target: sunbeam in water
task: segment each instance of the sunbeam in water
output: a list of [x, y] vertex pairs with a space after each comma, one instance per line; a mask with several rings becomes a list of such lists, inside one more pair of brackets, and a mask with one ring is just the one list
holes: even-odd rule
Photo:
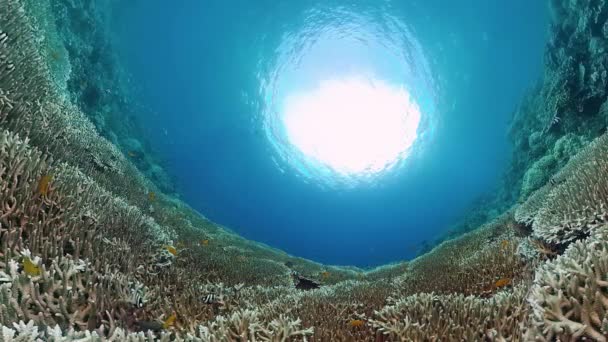
[[268, 67], [269, 72], [260, 79], [265, 102], [262, 112], [262, 119], [267, 138], [280, 158], [278, 164], [285, 164], [306, 180], [322, 186], [353, 187], [363, 184], [373, 184], [390, 171], [399, 171], [416, 146], [423, 146], [421, 138], [430, 136], [434, 109], [433, 84], [424, 54], [411, 33], [403, 23], [383, 13], [353, 12], [341, 8], [337, 9], [315, 9], [307, 12], [305, 24], [284, 35], [276, 57]]
[[409, 149], [416, 139], [416, 133], [420, 119], [420, 110], [405, 89], [393, 87], [381, 81], [368, 81], [356, 78], [323, 81], [318, 88], [305, 92], [291, 95], [286, 98], [283, 110], [283, 124], [290, 144], [304, 154], [308, 163], [324, 165], [340, 175], [356, 175], [364, 173], [373, 174], [389, 168], [406, 156]]

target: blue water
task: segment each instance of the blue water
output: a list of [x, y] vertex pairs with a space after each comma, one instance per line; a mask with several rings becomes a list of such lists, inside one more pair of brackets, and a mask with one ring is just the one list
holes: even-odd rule
[[[283, 249], [288, 253], [325, 263], [370, 266], [413, 257], [423, 243], [440, 237], [477, 197], [493, 189], [508, 161], [507, 125], [525, 90], [540, 76], [544, 43], [548, 26], [548, 10], [542, 1], [515, 0], [425, 1], [265, 1], [210, 0], [173, 2], [151, 0], [117, 4], [113, 16], [118, 50], [148, 108], [139, 115], [149, 140], [178, 184], [180, 196], [207, 217], [247, 237]], [[419, 106], [422, 117], [415, 144], [399, 161], [376, 174], [345, 176], [296, 154], [274, 116], [280, 114], [281, 93], [313, 86], [318, 78], [348, 72], [371, 74], [407, 89]]]

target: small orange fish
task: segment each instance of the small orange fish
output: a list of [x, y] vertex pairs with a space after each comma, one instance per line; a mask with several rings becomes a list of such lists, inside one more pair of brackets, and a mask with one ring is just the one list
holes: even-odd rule
[[155, 192], [149, 192], [148, 195], [148, 199], [152, 202], [154, 202], [156, 200], [156, 196]]
[[323, 279], [326, 279], [330, 277], [331, 273], [327, 271], [323, 271], [325, 272], [321, 272], [321, 275]]
[[173, 246], [168, 245], [163, 247], [170, 253], [175, 256], [177, 256], [177, 249]]
[[24, 257], [23, 260], [23, 267], [26, 274], [33, 277], [35, 276], [39, 276], [41, 273], [40, 267], [36, 264], [28, 257]]
[[349, 320], [348, 325], [351, 327], [360, 327], [364, 325], [366, 323], [362, 320], [359, 319]]
[[46, 196], [48, 193], [50, 185], [50, 183], [52, 180], [53, 176], [51, 175], [44, 175], [40, 180], [38, 184], [38, 190], [41, 196]]
[[200, 244], [203, 246], [208, 246], [209, 244], [209, 240], [207, 239], [203, 239], [205, 240], [201, 240]]
[[501, 288], [511, 284], [511, 278], [501, 278], [494, 283], [494, 287], [497, 288]]
[[163, 322], [163, 328], [165, 329], [169, 328], [169, 327], [174, 325], [176, 319], [176, 315], [177, 314], [173, 313]]
[[502, 240], [501, 243], [501, 248], [504, 249], [509, 245], [509, 241], [507, 240]]

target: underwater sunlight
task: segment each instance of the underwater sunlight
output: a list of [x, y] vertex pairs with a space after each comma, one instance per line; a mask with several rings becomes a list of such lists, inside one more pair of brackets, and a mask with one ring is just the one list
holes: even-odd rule
[[353, 175], [364, 173], [374, 174], [391, 167], [400, 159], [405, 158], [417, 135], [417, 130], [420, 120], [420, 110], [405, 89], [394, 87], [381, 81], [369, 80], [354, 77], [343, 80], [329, 80], [321, 82], [318, 88], [311, 91], [288, 96], [285, 101], [283, 117], [283, 121], [290, 143], [312, 160], [311, 163], [318, 162], [328, 166], [338, 174]]
[[[169, 193], [192, 206], [209, 220], [231, 229], [238, 235], [317, 262], [368, 267], [416, 257], [449, 237], [469, 228], [469, 222], [458, 219], [495, 185], [508, 164], [509, 147], [504, 133], [522, 93], [539, 72], [546, 25], [543, 6], [525, 1], [474, 0], [471, 6], [437, 0], [418, 2], [315, 0], [285, 2], [233, 0], [183, 1], [168, 14], [165, 1], [153, 0], [113, 6], [112, 29], [119, 62], [130, 74], [128, 86], [137, 90], [143, 106], [122, 117], [102, 120], [107, 110], [105, 102], [96, 103], [95, 121], [110, 140], [161, 188], [156, 193]], [[87, 101], [97, 93], [86, 89], [90, 76], [71, 82]], [[125, 127], [137, 127], [140, 133], [130, 133]], [[477, 223], [490, 214], [476, 216]], [[143, 38], [155, 37], [153, 45]], [[124, 119], [135, 121], [125, 126]]]
[[436, 122], [436, 98], [432, 73], [422, 48], [404, 21], [381, 11], [365, 11], [356, 8], [316, 6], [304, 12], [304, 22], [283, 34], [274, 57], [264, 60], [265, 73], [258, 74], [263, 100], [258, 110], [269, 142], [279, 156], [277, 164], [281, 169], [291, 170], [306, 182], [318, 187], [338, 190], [380, 185], [389, 174], [397, 176], [414, 148], [419, 151], [427, 145]]

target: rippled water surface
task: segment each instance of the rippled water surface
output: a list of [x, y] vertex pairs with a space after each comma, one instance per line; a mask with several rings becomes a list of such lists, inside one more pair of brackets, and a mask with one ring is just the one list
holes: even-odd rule
[[431, 130], [435, 112], [435, 91], [431, 71], [421, 46], [405, 23], [381, 6], [355, 7], [330, 6], [320, 5], [301, 13], [301, 22], [283, 31], [280, 44], [272, 57], [260, 60], [259, 74], [261, 93], [258, 113], [268, 139], [279, 156], [278, 167], [284, 165], [314, 184], [335, 187], [354, 187], [362, 183], [380, 182], [388, 171], [398, 172], [414, 146], [422, 147]]
[[415, 256], [441, 238], [478, 197], [492, 190], [507, 161], [506, 126], [524, 91], [539, 74], [548, 16], [542, 2], [524, 1], [473, 0], [465, 3], [441, 1], [181, 1], [177, 3], [152, 0], [116, 5], [113, 15], [120, 58], [148, 107], [139, 114], [152, 147], [159, 152], [187, 202], [207, 216], [249, 238], [281, 248], [289, 253], [327, 263], [373, 265]]

